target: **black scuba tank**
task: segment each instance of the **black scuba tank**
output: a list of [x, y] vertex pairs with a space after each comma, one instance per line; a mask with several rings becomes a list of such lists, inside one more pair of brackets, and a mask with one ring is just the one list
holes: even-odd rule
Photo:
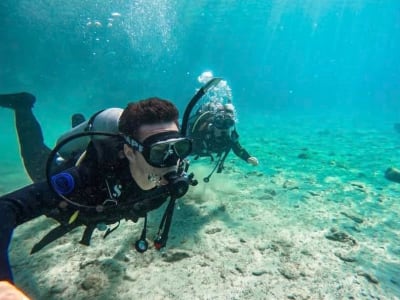
[[[111, 108], [100, 111], [95, 114], [88, 120], [76, 126], [69, 131], [64, 134], [57, 140], [57, 144], [74, 135], [85, 132], [92, 132], [90, 131], [113, 133], [117, 134], [119, 132], [118, 127], [119, 119], [122, 113], [123, 109], [119, 108]], [[84, 152], [91, 139], [102, 139], [107, 138], [107, 136], [101, 135], [95, 135], [91, 136], [87, 135], [73, 140], [61, 148], [59, 150], [59, 155], [64, 158], [69, 159], [72, 154], [80, 153]]]

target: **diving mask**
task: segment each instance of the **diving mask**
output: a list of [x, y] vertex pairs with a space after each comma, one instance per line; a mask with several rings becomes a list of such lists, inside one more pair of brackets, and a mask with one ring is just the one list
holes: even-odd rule
[[167, 131], [169, 132], [164, 132], [153, 135], [147, 138], [141, 143], [131, 137], [125, 136], [126, 142], [134, 149], [140, 152], [148, 163], [152, 166], [158, 168], [162, 168], [174, 166], [178, 163], [178, 160], [182, 160], [190, 154], [192, 149], [192, 143], [190, 139], [183, 137], [176, 131]]

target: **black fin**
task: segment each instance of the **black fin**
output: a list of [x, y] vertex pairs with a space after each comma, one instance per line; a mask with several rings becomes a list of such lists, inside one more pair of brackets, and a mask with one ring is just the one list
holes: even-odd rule
[[15, 110], [20, 109], [31, 109], [36, 100], [35, 96], [29, 93], [25, 92], [20, 92], [22, 93], [6, 94], [1, 94], [0, 97], [0, 107], [10, 108]]

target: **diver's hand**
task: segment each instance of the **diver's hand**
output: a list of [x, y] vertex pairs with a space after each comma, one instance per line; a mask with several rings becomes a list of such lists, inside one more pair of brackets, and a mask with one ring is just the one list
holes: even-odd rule
[[17, 288], [13, 285], [10, 283], [6, 281], [0, 281], [0, 299], [5, 300], [27, 300], [31, 299], [29, 298]]
[[250, 165], [257, 166], [259, 164], [258, 159], [255, 157], [250, 157], [247, 159], [247, 163], [252, 164]]

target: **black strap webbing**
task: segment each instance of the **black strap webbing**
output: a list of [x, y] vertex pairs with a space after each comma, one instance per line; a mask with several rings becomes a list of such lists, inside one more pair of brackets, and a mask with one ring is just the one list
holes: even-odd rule
[[46, 235], [36, 244], [34, 246], [31, 251], [31, 254], [37, 252], [49, 244], [65, 234], [69, 232], [73, 229], [81, 225], [82, 224], [71, 223], [73, 224], [65, 225], [60, 225], [57, 227], [53, 229]]

